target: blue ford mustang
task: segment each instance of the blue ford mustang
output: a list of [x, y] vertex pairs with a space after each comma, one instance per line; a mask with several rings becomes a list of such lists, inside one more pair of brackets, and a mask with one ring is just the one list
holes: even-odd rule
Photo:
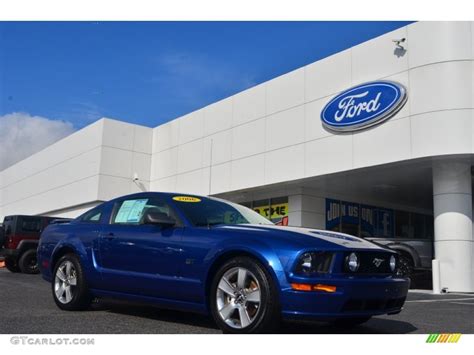
[[274, 331], [281, 319], [312, 319], [338, 322], [345, 325], [355, 325], [366, 321], [374, 315], [399, 313], [402, 308], [409, 288], [409, 280], [397, 275], [397, 254], [365, 240], [344, 234], [310, 229], [276, 226], [252, 210], [220, 199], [179, 194], [149, 192], [125, 196], [102, 204], [71, 221], [58, 221], [48, 226], [42, 234], [38, 250], [38, 261], [43, 278], [52, 283], [52, 294], [58, 307], [65, 310], [78, 310], [87, 308], [93, 297], [112, 297], [152, 303], [161, 307], [211, 314], [223, 332], [241, 333]]

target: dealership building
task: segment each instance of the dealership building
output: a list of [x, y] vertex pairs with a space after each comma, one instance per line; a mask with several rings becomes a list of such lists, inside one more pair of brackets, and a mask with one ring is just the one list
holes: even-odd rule
[[[105, 200], [139, 191], [169, 191], [222, 197], [248, 206], [280, 224], [336, 230], [368, 238], [380, 238], [411, 257], [414, 267], [431, 268], [433, 257], [434, 288], [453, 292], [474, 292], [474, 264], [472, 178], [474, 143], [473, 111], [474, 53], [474, 22], [419, 22], [396, 30], [286, 74], [154, 128], [145, 127], [105, 118], [86, 127], [0, 172], [0, 217], [13, 214], [42, 214], [65, 217], [75, 217]], [[385, 97], [391, 89], [393, 100]]]

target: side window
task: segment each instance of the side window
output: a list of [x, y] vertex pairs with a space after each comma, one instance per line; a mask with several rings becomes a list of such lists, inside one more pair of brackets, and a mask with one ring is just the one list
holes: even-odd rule
[[3, 227], [5, 231], [5, 235], [7, 236], [11, 235], [14, 231], [13, 231], [15, 223], [15, 221], [13, 217], [5, 217], [3, 225]]
[[136, 225], [143, 224], [143, 220], [146, 212], [150, 210], [165, 214], [177, 220], [177, 218], [174, 212], [169, 205], [162, 200], [157, 198], [140, 198], [136, 199], [124, 200], [116, 203], [114, 207], [114, 212], [111, 221], [112, 224], [121, 224]]
[[41, 218], [33, 217], [20, 217], [20, 231], [24, 233], [37, 233], [41, 231]]
[[102, 208], [96, 208], [86, 213], [81, 219], [82, 222], [94, 223], [98, 223], [99, 222], [102, 215]]

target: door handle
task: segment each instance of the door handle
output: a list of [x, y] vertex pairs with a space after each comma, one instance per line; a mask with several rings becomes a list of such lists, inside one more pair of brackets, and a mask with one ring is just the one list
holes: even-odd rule
[[115, 234], [112, 232], [107, 233], [104, 237], [105, 239], [110, 240], [115, 239]]

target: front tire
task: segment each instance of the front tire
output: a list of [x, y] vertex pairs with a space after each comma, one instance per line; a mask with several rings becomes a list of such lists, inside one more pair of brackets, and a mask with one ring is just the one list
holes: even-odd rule
[[5, 259], [5, 266], [9, 271], [13, 273], [17, 273], [20, 272], [20, 268], [18, 266], [16, 262], [17, 261], [11, 258], [7, 257]]
[[74, 311], [87, 309], [90, 306], [91, 300], [87, 283], [85, 279], [83, 270], [78, 257], [74, 254], [67, 254], [59, 259], [54, 268], [53, 274], [52, 289], [53, 297], [56, 304], [62, 310]]
[[237, 257], [230, 260], [220, 267], [213, 279], [210, 290], [210, 306], [212, 315], [219, 328], [225, 333], [268, 333], [277, 329], [280, 321], [280, 309], [278, 299], [278, 293], [270, 274], [257, 260], [247, 257]]
[[37, 260], [37, 253], [35, 249], [32, 249], [25, 251], [21, 256], [19, 260], [18, 265], [22, 273], [29, 274], [38, 274], [39, 270]]

